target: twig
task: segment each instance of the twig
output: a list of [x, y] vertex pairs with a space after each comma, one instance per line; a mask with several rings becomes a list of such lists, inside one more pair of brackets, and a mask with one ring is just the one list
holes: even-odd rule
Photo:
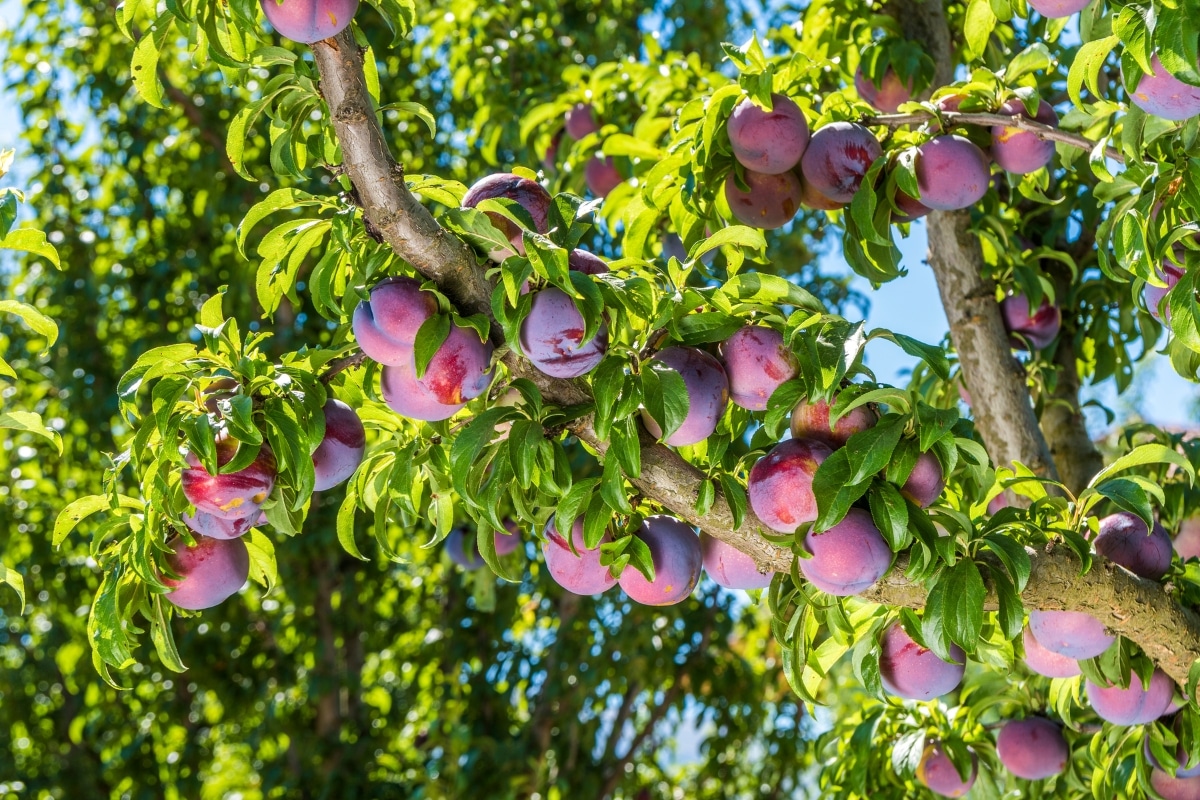
[[361, 351], [357, 351], [349, 355], [327, 362], [324, 372], [320, 375], [320, 380], [324, 383], [328, 384], [337, 374], [345, 370], [358, 367], [368, 360], [366, 354]]

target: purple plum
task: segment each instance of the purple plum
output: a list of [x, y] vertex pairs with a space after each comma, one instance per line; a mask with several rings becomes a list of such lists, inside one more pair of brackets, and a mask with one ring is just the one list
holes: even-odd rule
[[814, 521], [817, 517], [817, 507], [812, 488], [813, 477], [819, 466], [833, 453], [825, 443], [810, 439], [791, 439], [781, 443], [756, 462], [749, 474], [748, 491], [750, 505], [761, 522], [772, 530], [782, 533], [793, 533], [802, 524]]
[[874, 161], [882, 155], [880, 143], [868, 129], [858, 124], [846, 122], [835, 122], [826, 125], [814, 133], [801, 161], [804, 180], [823, 196], [833, 201], [845, 204], [850, 202], [861, 184], [863, 178]]
[[[728, 402], [728, 381], [725, 371], [718, 360], [706, 352], [692, 347], [670, 346], [654, 354], [651, 359], [661, 363], [678, 373], [683, 380], [689, 402], [688, 412], [680, 427], [666, 438], [665, 443], [674, 446], [689, 446], [703, 441], [714, 432]], [[644, 411], [642, 417], [647, 430], [658, 439], [662, 434], [662, 429], [649, 413]]]
[[649, 581], [637, 568], [627, 565], [619, 580], [621, 587], [630, 598], [643, 605], [664, 606], [680, 603], [690, 595], [699, 581], [702, 569], [703, 556], [699, 538], [691, 527], [677, 518], [665, 514], [647, 517], [636, 534], [649, 548], [655, 570], [655, 580]]
[[325, 434], [320, 444], [312, 454], [315, 476], [314, 491], [325, 491], [343, 482], [353, 474], [362, 460], [365, 450], [365, 430], [356, 412], [349, 405], [330, 397], [323, 409], [325, 420]]
[[883, 687], [891, 694], [911, 700], [929, 700], [946, 694], [953, 690], [961, 683], [965, 670], [965, 653], [956, 645], [952, 645], [950, 653], [957, 663], [945, 662], [931, 651], [922, 647], [908, 635], [898, 622], [892, 624], [882, 636], [879, 666]]
[[1115, 642], [1115, 638], [1106, 633], [1103, 624], [1089, 614], [1082, 612], [1046, 610], [1030, 610], [1029, 615], [1029, 629], [1040, 645], [1050, 652], [1078, 660], [1099, 656]]
[[1030, 780], [1040, 780], [1063, 773], [1070, 758], [1070, 750], [1059, 726], [1047, 719], [1037, 716], [1006, 722], [997, 737], [997, 756], [1007, 770], [1018, 777]]
[[699, 538], [702, 552], [704, 569], [717, 584], [725, 588], [742, 590], [763, 589], [769, 586], [774, 572], [761, 573], [752, 558], [738, 550], [733, 546], [715, 538], [702, 531]]
[[842, 521], [820, 534], [806, 533], [805, 548], [813, 557], [799, 560], [799, 569], [811, 583], [824, 592], [838, 596], [848, 596], [862, 593], [885, 575], [892, 561], [892, 553], [873, 521], [869, 511], [852, 507]]
[[1097, 552], [1139, 576], [1152, 580], [1160, 580], [1170, 568], [1172, 553], [1171, 539], [1163, 527], [1157, 523], [1148, 531], [1145, 522], [1133, 513], [1122, 511], [1105, 517], [1100, 521], [1099, 532], [1093, 541]]
[[747, 325], [734, 333], [721, 345], [720, 350], [729, 382], [730, 399], [740, 407], [754, 411], [766, 410], [769, 397], [780, 385], [796, 376], [798, 369], [796, 358], [784, 344], [782, 334], [771, 328], [755, 325]]
[[166, 558], [166, 567], [179, 578], [159, 575], [161, 582], [174, 590], [165, 595], [166, 599], [181, 609], [198, 610], [214, 607], [238, 592], [248, 579], [250, 563], [248, 550], [243, 540], [238, 538], [224, 540], [197, 536], [195, 545], [189, 547], [181, 536], [176, 536], [167, 542], [167, 547], [171, 552]]
[[790, 171], [799, 163], [809, 141], [809, 130], [803, 113], [793, 101], [781, 94], [771, 94], [772, 110], [768, 111], [747, 97], [735, 107], [729, 120], [727, 130], [735, 157], [746, 169], [767, 175], [776, 175]]

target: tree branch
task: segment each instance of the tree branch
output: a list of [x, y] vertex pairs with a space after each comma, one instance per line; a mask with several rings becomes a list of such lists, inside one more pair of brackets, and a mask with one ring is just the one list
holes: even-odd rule
[[[313, 45], [321, 85], [343, 153], [346, 171], [363, 201], [363, 212], [393, 249], [465, 311], [488, 313], [491, 287], [468, 246], [442, 228], [408, 190], [387, 147], [363, 80], [362, 54], [348, 31]], [[969, 213], [959, 212], [930, 215], [931, 257], [966, 379], [978, 403], [976, 423], [994, 460], [1002, 465], [1017, 460], [1048, 476], [1055, 472], [1031, 406], [1023, 372], [1009, 349], [991, 284], [981, 278], [982, 259], [977, 239], [969, 232]], [[1033, 570], [1024, 595], [1028, 607], [1085, 611], [1137, 644], [1179, 683], [1185, 681], [1192, 661], [1200, 656], [1200, 619], [1178, 606], [1161, 586], [1137, 578], [1098, 558], [1088, 575], [1079, 575], [1079, 563], [1062, 547], [1031, 555]], [[632, 481], [638, 490], [694, 526], [750, 555], [761, 568], [789, 572], [794, 558], [790, 550], [770, 543], [757, 532], [765, 527], [751, 512], [740, 527], [734, 527], [732, 513], [719, 487], [709, 512], [700, 517], [694, 505], [706, 475], [642, 432], [642, 474]], [[548, 378], [511, 352], [503, 359], [513, 375], [533, 380], [548, 402], [571, 406], [590, 401], [585, 383]], [[926, 592], [906, 578], [907, 556], [901, 554], [891, 572], [862, 598], [891, 606], [923, 608]], [[589, 416], [572, 422], [571, 432], [603, 459], [609, 444], [597, 437]], [[926, 0], [915, 5], [941, 17], [941, 3]]]

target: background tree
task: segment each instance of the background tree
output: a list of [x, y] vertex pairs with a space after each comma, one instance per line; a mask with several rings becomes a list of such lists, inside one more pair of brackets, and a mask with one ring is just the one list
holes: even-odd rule
[[[7, 474], [0, 563], [21, 570], [30, 607], [6, 606], [0, 736], [17, 794], [364, 796], [907, 796], [934, 784], [939, 751], [964, 770], [978, 760], [975, 794], [1134, 795], [1151, 791], [1145, 734], [1159, 765], [1200, 750], [1190, 703], [1173, 724], [1099, 722], [1080, 677], [1043, 680], [1019, 665], [1025, 608], [1088, 611], [1119, 639], [1080, 667], [1093, 683], [1149, 681], [1155, 664], [1194, 697], [1196, 568], [1175, 560], [1162, 587], [1091, 556], [1088, 522], [1122, 509], [1175, 531], [1196, 512], [1194, 443], [1144, 426], [1127, 431], [1105, 464], [1085, 433], [1078, 398], [1080, 382], [1129, 381], [1135, 361], [1158, 344], [1166, 309], [1138, 302], [1148, 283], [1172, 278], [1168, 348], [1177, 371], [1195, 379], [1197, 346], [1190, 176], [1195, 119], [1178, 126], [1126, 103], [1121, 77], [1164, 68], [1193, 81], [1196, 33], [1184, 9], [1092, 5], [1079, 16], [1082, 47], [1061, 44], [1063, 24], [1029, 9], [977, 2], [886, 5], [877, 16], [840, 2], [752, 10], [679, 2], [654, 8], [618, 3], [362, 7], [352, 27], [307, 47], [274, 37], [253, 4], [193, 2], [170, 8], [33, 4], [6, 39], [6, 81], [20, 99], [32, 222], [0, 242], [36, 254], [2, 279], [21, 306], [0, 306], [6, 349]], [[426, 424], [396, 416], [379, 398], [377, 367], [358, 354], [349, 318], [381, 277], [420, 274], [457, 318], [510, 347], [531, 304], [517, 289], [525, 277], [576, 296], [588, 327], [608, 324], [608, 355], [588, 378], [549, 378], [513, 348], [497, 350], [497, 382], [452, 420]], [[804, 533], [762, 528], [743, 487], [751, 467], [778, 441], [799, 400], [872, 403], [885, 413], [815, 472], [816, 531], [850, 516], [878, 526], [897, 561], [859, 600], [822, 594], [809, 582]], [[244, 537], [257, 587], [198, 615], [180, 614], [164, 597], [165, 544], [190, 508], [178, 481], [187, 450], [214, 473], [218, 430], [256, 448], [265, 439], [280, 466], [263, 525]], [[705, 580], [688, 601], [660, 612], [617, 591], [580, 599], [550, 581], [537, 544], [556, 511], [560, 530], [583, 511], [590, 545], [608, 528], [605, 563], [626, 576], [663, 570], [635, 530], [665, 509], [780, 572], [756, 604]], [[781, 230], [755, 231], [728, 198], [743, 196], [788, 221], [796, 204], [764, 193], [733, 157], [733, 107], [790, 95], [813, 131], [850, 119], [869, 124], [882, 144], [843, 211], [804, 211]], [[714, 348], [753, 318], [782, 332], [798, 368], [760, 413], [730, 408], [704, 443], [670, 450], [640, 428], [640, 404], [670, 433], [697, 403], [695, 392], [648, 357], [670, 343]], [[862, 302], [814, 269], [812, 254], [831, 222], [852, 268], [878, 284], [901, 277], [892, 224], [907, 196], [948, 209], [929, 214], [930, 255], [951, 324], [953, 353], [850, 323], [835, 313]], [[558, 227], [497, 268], [485, 254], [512, 245], [495, 227], [532, 228], [527, 209], [498, 201], [461, 211], [465, 188], [488, 173], [539, 167], [557, 198]], [[897, 619], [937, 655], [969, 654], [967, 680], [942, 700], [903, 703], [889, 694], [888, 626]], [[351, 404], [367, 425], [368, 456], [346, 487], [314, 493], [309, 454], [326, 434], [321, 408], [330, 393]], [[1067, 725], [1065, 773], [1027, 784], [994, 737], [1004, 720], [1037, 712]], [[1054, 160], [1018, 177], [989, 129], [1014, 95], [1032, 118], [1040, 96], [1060, 110], [1060, 132], [1023, 122], [1026, 151], [1058, 139]], [[1061, 308], [1061, 333], [1008, 320], [1036, 351], [1014, 360], [998, 299], [1008, 291]], [[865, 343], [882, 337], [924, 359], [907, 390], [878, 385], [861, 361]], [[939, 126], [988, 146], [999, 168], [957, 209], [973, 151], [956, 139], [944, 173], [931, 175]], [[458, 569], [440, 542], [460, 526], [474, 534], [487, 569]], [[609, 278], [572, 280], [564, 261], [575, 244], [609, 259]], [[949, 488], [917, 503], [908, 475], [918, 461], [949, 475]], [[902, 94], [955, 101], [871, 110], [872, 78]], [[440, 313], [416, 335], [417, 362], [434, 355], [449, 329]], [[599, 128], [561, 139], [565, 114], [588, 104]], [[524, 546], [501, 557], [492, 532], [515, 518]], [[700, 720], [707, 732], [698, 757], [680, 765], [669, 754], [689, 744]], [[814, 724], [801, 700], [828, 703], [833, 714]], [[961, 387], [969, 388], [973, 421], [959, 418]]]

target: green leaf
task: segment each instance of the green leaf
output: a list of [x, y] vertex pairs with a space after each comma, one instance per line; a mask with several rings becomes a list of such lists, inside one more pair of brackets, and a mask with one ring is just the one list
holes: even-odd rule
[[58, 327], [53, 320], [30, 305], [10, 300], [0, 300], [0, 313], [11, 314], [16, 316], [23, 320], [33, 331], [47, 339], [47, 347], [53, 346], [58, 337]]
[[430, 362], [450, 334], [451, 320], [449, 314], [434, 314], [426, 319], [419, 328], [414, 340], [413, 350], [416, 367], [416, 377], [419, 379], [423, 377]]
[[906, 418], [890, 414], [876, 425], [853, 434], [844, 446], [851, 471], [849, 483], [856, 484], [866, 481], [886, 467], [905, 429]]
[[951, 641], [959, 645], [969, 654], [975, 652], [982, 628], [984, 603], [986, 591], [978, 566], [971, 559], [963, 558], [952, 566], [945, 569], [929, 594], [927, 605], [941, 609], [942, 622]]
[[45, 426], [40, 416], [34, 412], [16, 410], [6, 413], [0, 413], [0, 429], [7, 429], [25, 432], [41, 437], [51, 442], [55, 447], [60, 456], [62, 452], [62, 443], [59, 434], [55, 431]]
[[1094, 488], [1118, 473], [1131, 468], [1153, 464], [1173, 464], [1188, 475], [1189, 482], [1195, 484], [1195, 470], [1185, 456], [1176, 450], [1160, 444], [1151, 443], [1139, 446], [1119, 458], [1095, 475], [1087, 486]]
[[1023, 592], [1031, 572], [1031, 560], [1024, 547], [1017, 541], [1000, 533], [993, 532], [983, 536], [982, 545], [987, 549], [992, 551], [1004, 565], [1009, 575], [1015, 584], [1018, 592]]
[[[59, 546], [83, 519], [99, 511], [111, 508], [110, 498], [106, 495], [90, 495], [78, 499], [70, 503], [60, 511], [56, 519], [52, 535], [52, 543], [55, 547]], [[120, 508], [141, 509], [143, 505], [141, 501], [129, 497], [119, 496], [118, 500]]]
[[142, 99], [155, 108], [163, 108], [163, 86], [158, 75], [158, 64], [161, 50], [169, 29], [173, 27], [173, 17], [170, 12], [164, 12], [138, 42], [135, 48], [130, 67], [133, 83]]
[[723, 470], [718, 474], [722, 492], [730, 509], [733, 520], [734, 529], [740, 528], [745, 517], [748, 500], [746, 490], [733, 474]]
[[6, 584], [12, 588], [18, 595], [21, 605], [21, 613], [24, 613], [26, 599], [24, 579], [22, 575], [16, 570], [9, 567], [0, 562], [0, 583]]
[[991, 7], [989, 0], [970, 0], [963, 25], [963, 32], [967, 47], [964, 52], [964, 57], [969, 61], [973, 61], [981, 56], [985, 50], [997, 20], [996, 16]]
[[1095, 97], [1103, 96], [1098, 87], [1099, 73], [1109, 55], [1119, 41], [1115, 34], [1104, 38], [1094, 40], [1083, 44], [1075, 55], [1068, 74], [1067, 85], [1070, 98], [1078, 106], [1083, 106], [1081, 92], [1085, 83]]
[[642, 375], [643, 401], [650, 416], [659, 426], [661, 433], [658, 440], [664, 441], [677, 431], [688, 415], [690, 402], [685, 383], [681, 375], [662, 361], [651, 359], [643, 363]]
[[174, 636], [165, 608], [166, 602], [162, 594], [156, 594], [150, 600], [152, 607], [150, 631], [152, 641], [164, 666], [176, 673], [185, 673], [187, 669], [182, 661], [174, 640]]
[[780, 276], [749, 271], [735, 275], [721, 287], [721, 292], [734, 300], [767, 305], [789, 305], [816, 313], [825, 313], [826, 310], [822, 302], [809, 292]]
[[61, 269], [61, 265], [56, 248], [47, 241], [45, 232], [38, 230], [24, 228], [8, 232], [4, 237], [0, 238], [0, 249], [5, 249], [29, 253], [43, 257], [50, 261], [56, 268]]
[[912, 535], [909, 528], [908, 505], [898, 489], [886, 481], [878, 480], [873, 483], [869, 496], [869, 502], [873, 521], [894, 553], [906, 549], [911, 541]]
[[813, 526], [813, 531], [817, 533], [825, 531], [842, 520], [853, 503], [859, 499], [870, 486], [870, 482], [852, 483], [850, 480], [852, 473], [846, 448], [839, 448], [820, 465], [814, 476], [812, 484], [818, 507], [818, 516]]

